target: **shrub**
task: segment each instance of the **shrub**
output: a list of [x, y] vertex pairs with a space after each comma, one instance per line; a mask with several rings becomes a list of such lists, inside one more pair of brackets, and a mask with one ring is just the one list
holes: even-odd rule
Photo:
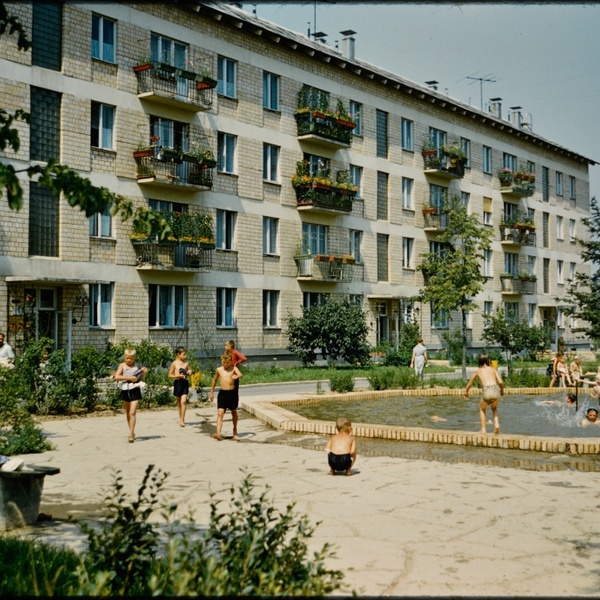
[[503, 379], [506, 386], [515, 387], [546, 387], [549, 385], [550, 379], [545, 373], [539, 373], [533, 370], [527, 368], [519, 369], [514, 369], [510, 368], [508, 374]]
[[387, 366], [409, 366], [412, 356], [412, 350], [417, 343], [420, 336], [418, 323], [406, 323], [402, 325], [399, 345], [398, 349], [390, 349], [386, 355], [384, 364]]
[[350, 373], [339, 372], [331, 375], [330, 381], [330, 390], [336, 392], [345, 393], [354, 391], [354, 379]]
[[405, 368], [383, 367], [378, 369], [374, 369], [372, 373], [367, 376], [372, 390], [401, 389], [412, 389], [422, 387], [421, 380], [410, 370]]
[[447, 346], [447, 353], [450, 364], [457, 365], [462, 365], [463, 345], [462, 334], [460, 330], [456, 329], [451, 332], [449, 331], [443, 331], [442, 337]]

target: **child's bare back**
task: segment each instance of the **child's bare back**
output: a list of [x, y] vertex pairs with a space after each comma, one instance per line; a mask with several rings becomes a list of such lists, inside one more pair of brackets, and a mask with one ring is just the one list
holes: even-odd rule
[[351, 424], [349, 420], [341, 416], [336, 422], [336, 426], [338, 433], [333, 435], [328, 441], [325, 449], [328, 454], [328, 461], [330, 468], [329, 474], [334, 475], [336, 471], [345, 471], [346, 475], [352, 475], [351, 469], [356, 459], [356, 442], [354, 437], [350, 434], [351, 430]]

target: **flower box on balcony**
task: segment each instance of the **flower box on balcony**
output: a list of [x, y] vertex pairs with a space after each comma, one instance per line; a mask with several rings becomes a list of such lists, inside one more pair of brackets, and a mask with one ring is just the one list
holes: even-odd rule
[[149, 61], [147, 62], [138, 64], [133, 67], [134, 72], [139, 72], [152, 69], [154, 65], [153, 61]]
[[165, 63], [159, 62], [157, 65], [157, 69], [164, 72], [172, 74], [176, 73], [177, 68], [167, 63]]
[[177, 151], [171, 148], [159, 148], [158, 159], [162, 161], [169, 162], [181, 163], [182, 159], [181, 154]]
[[351, 121], [349, 121], [342, 119], [336, 118], [336, 122], [337, 124], [348, 128], [353, 129], [356, 127], [356, 123]]
[[134, 158], [137, 158], [150, 157], [154, 156], [154, 149], [152, 148], [149, 148], [145, 149], [135, 150], [133, 154]]
[[438, 212], [438, 208], [436, 207], [431, 207], [429, 208], [423, 209], [422, 212], [424, 215], [427, 214], [437, 214]]
[[423, 150], [422, 152], [422, 156], [432, 156], [437, 154], [437, 150], [435, 149], [431, 149], [433, 150]]
[[196, 80], [196, 73], [193, 72], [185, 69], [178, 69], [177, 71], [177, 75], [182, 78], [192, 81]]
[[207, 76], [202, 76], [197, 82], [197, 89], [201, 90], [208, 89], [212, 89], [217, 87], [217, 81], [211, 77]]

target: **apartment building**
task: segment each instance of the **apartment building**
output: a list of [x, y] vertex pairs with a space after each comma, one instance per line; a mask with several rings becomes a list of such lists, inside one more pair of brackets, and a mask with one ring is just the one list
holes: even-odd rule
[[161, 241], [106, 211], [90, 219], [23, 175], [24, 208], [17, 213], [0, 203], [0, 328], [17, 349], [25, 338], [47, 336], [67, 350], [141, 338], [215, 353], [231, 337], [254, 361], [286, 356], [286, 318], [328, 298], [347, 295], [364, 306], [371, 328], [370, 343], [397, 342], [403, 322], [417, 321], [428, 348], [442, 348], [444, 332], [460, 327], [459, 315], [450, 314], [434, 319], [429, 306], [412, 301], [424, 284], [418, 267], [422, 253], [436, 250], [444, 224], [443, 199], [454, 194], [494, 232], [494, 242], [481, 267], [489, 279], [469, 320], [472, 348], [481, 347], [482, 316], [501, 306], [534, 324], [550, 326], [554, 340], [562, 335], [569, 347], [588, 345], [572, 333], [574, 324], [557, 310], [555, 298], [563, 296], [575, 272], [587, 272], [573, 239], [587, 234], [579, 220], [589, 214], [589, 167], [594, 161], [536, 135], [518, 112], [503, 120], [496, 104], [491, 112], [478, 109], [355, 58], [350, 34], [343, 52], [224, 4], [182, 3], [6, 3], [26, 27], [34, 46], [22, 53], [11, 36], [3, 36], [0, 45], [0, 106], [7, 111], [28, 110], [32, 123], [19, 123], [21, 150], [1, 157], [19, 170], [55, 157], [95, 183], [132, 200], [134, 205], [159, 210], [172, 225], [173, 235]]

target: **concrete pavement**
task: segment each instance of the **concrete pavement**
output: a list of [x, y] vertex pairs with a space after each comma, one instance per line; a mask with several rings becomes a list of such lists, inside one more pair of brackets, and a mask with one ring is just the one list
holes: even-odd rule
[[[227, 500], [229, 487], [243, 479], [242, 468], [254, 474], [259, 492], [268, 483], [271, 497], [280, 508], [294, 501], [298, 512], [308, 514], [312, 523], [321, 522], [311, 543], [315, 550], [327, 542], [334, 545], [337, 555], [329, 564], [346, 574], [343, 594], [355, 590], [363, 595], [428, 596], [600, 596], [599, 490], [597, 473], [565, 470], [541, 472], [462, 463], [454, 464], [380, 456], [360, 456], [360, 439], [354, 477], [329, 476], [325, 453], [282, 444], [288, 435], [274, 430], [241, 411], [239, 442], [212, 439], [216, 418], [215, 404], [191, 404], [185, 428], [179, 428], [176, 409], [138, 413], [137, 441], [129, 445], [124, 414], [44, 421], [43, 425], [56, 449], [43, 454], [26, 456], [26, 462], [60, 467], [62, 473], [45, 479], [41, 511], [52, 515], [52, 521], [41, 522], [17, 533], [81, 549], [85, 540], [67, 516], [93, 520], [101, 516], [101, 497], [111, 482], [112, 469], [121, 469], [126, 489], [134, 495], [150, 462], [170, 473], [165, 492], [178, 503], [181, 515], [193, 508], [198, 524], [208, 522], [210, 490]], [[265, 400], [282, 397], [276, 387], [266, 386], [262, 391]], [[224, 436], [232, 434], [229, 414], [224, 424]], [[243, 386], [242, 395], [251, 393]]]

